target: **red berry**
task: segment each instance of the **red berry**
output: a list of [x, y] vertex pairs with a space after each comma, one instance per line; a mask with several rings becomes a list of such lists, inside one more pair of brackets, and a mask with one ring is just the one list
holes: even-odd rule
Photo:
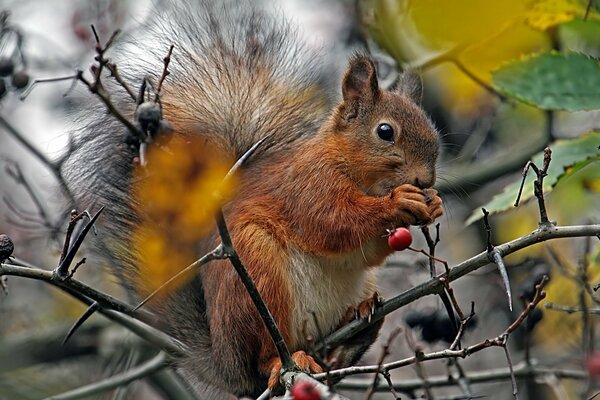
[[302, 380], [297, 382], [291, 387], [291, 391], [292, 399], [297, 400], [322, 400], [319, 393], [313, 384], [306, 380]]
[[596, 377], [600, 376], [600, 352], [595, 352], [591, 354], [587, 360], [587, 370], [590, 375]]
[[397, 251], [401, 251], [407, 249], [411, 245], [412, 241], [412, 236], [410, 232], [407, 228], [401, 227], [393, 230], [388, 238], [388, 244], [390, 248]]

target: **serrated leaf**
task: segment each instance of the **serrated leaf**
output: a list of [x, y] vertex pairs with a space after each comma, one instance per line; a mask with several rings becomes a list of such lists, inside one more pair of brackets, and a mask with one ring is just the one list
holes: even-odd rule
[[[543, 188], [545, 193], [549, 192], [562, 178], [573, 174], [591, 163], [600, 163], [600, 132], [589, 132], [576, 139], [566, 140], [559, 140], [550, 145], [552, 152], [552, 160], [548, 170], [548, 174], [545, 178]], [[520, 177], [517, 181], [507, 186], [503, 192], [493, 197], [489, 202], [482, 206], [492, 213], [497, 213], [513, 208], [521, 182]], [[533, 197], [533, 183], [536, 178], [534, 171], [529, 171], [523, 190], [521, 198], [521, 204]], [[481, 207], [477, 207], [466, 221], [467, 226], [482, 217]], [[532, 161], [541, 169], [543, 163], [543, 151], [533, 157]]]
[[524, 102], [546, 110], [567, 110], [572, 111], [600, 109], [600, 64], [597, 60], [578, 53], [562, 54], [553, 52], [538, 55], [513, 62], [493, 72], [492, 79], [493, 86], [499, 91]]

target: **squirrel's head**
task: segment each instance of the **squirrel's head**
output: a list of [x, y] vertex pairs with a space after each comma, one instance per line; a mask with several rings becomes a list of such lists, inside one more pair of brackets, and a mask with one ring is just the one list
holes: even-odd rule
[[342, 149], [350, 167], [352, 176], [368, 195], [383, 196], [399, 185], [408, 183], [422, 188], [431, 187], [435, 182], [435, 170], [439, 147], [438, 133], [420, 105], [422, 94], [422, 83], [420, 77], [413, 73], [403, 73], [390, 90], [382, 90], [379, 86], [374, 63], [367, 57], [359, 55], [353, 57], [345, 74], [342, 84], [343, 100], [334, 113], [333, 118], [335, 140]]

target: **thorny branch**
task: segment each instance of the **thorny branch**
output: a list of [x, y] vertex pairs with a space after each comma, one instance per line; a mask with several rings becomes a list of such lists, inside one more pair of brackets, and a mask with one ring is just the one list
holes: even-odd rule
[[[420, 362], [431, 360], [449, 358], [464, 358], [484, 349], [495, 346], [500, 347], [505, 347], [509, 335], [515, 331], [523, 322], [529, 314], [545, 297], [545, 293], [542, 289], [547, 281], [547, 276], [536, 287], [536, 292], [533, 299], [514, 321], [499, 335], [495, 338], [491, 339], [487, 339], [474, 345], [469, 346], [459, 350], [453, 350], [449, 348], [445, 350], [429, 353], [418, 353], [414, 356], [404, 359], [380, 365], [351, 367], [330, 371], [329, 373], [332, 378], [338, 378], [356, 374], [369, 373], [380, 373], [384, 370], [390, 370], [395, 369]], [[317, 374], [314, 378], [319, 379], [324, 378], [324, 374]]]
[[[555, 226], [541, 227], [530, 233], [506, 243], [496, 246], [499, 252], [503, 257], [534, 244], [558, 238], [577, 237], [595, 236], [600, 234], [600, 223], [590, 225], [566, 226]], [[381, 307], [376, 310], [372, 317], [372, 321], [377, 321], [393, 311], [422, 297], [438, 293], [443, 284], [437, 277], [412, 288], [384, 302]], [[449, 270], [448, 277], [450, 282], [481, 268], [489, 263], [488, 253], [486, 251], [462, 262]], [[353, 336], [368, 326], [368, 322], [356, 320], [350, 323], [328, 336], [327, 343], [332, 346], [337, 346], [347, 338]]]

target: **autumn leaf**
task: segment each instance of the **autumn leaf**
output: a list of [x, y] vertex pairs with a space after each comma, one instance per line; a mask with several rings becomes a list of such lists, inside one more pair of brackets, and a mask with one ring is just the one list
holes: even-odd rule
[[175, 138], [167, 148], [153, 146], [148, 153], [147, 166], [136, 170], [134, 188], [135, 208], [141, 217], [139, 224], [132, 233], [134, 250], [139, 256], [139, 261], [143, 266], [144, 274], [140, 275], [139, 289], [144, 295], [154, 290], [198, 258], [197, 243], [208, 234], [214, 226], [214, 215], [223, 202], [233, 194], [236, 179], [223, 181], [231, 164], [229, 160], [209, 150], [203, 141], [191, 139]]

